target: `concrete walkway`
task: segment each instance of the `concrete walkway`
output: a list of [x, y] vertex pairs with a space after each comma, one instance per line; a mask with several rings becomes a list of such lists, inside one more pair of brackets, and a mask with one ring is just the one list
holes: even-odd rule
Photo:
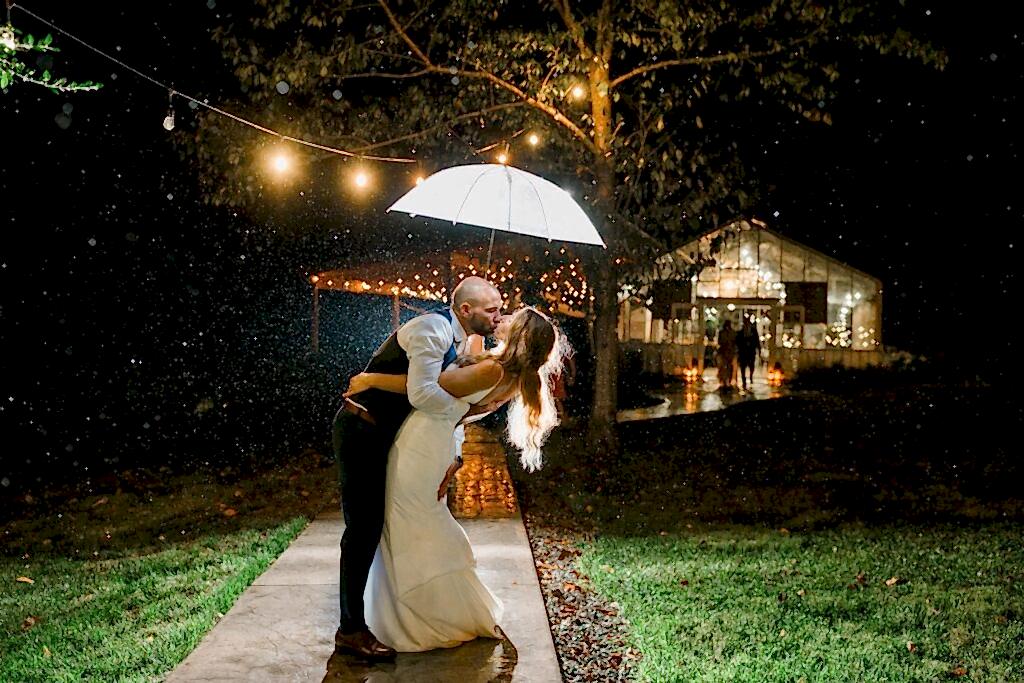
[[263, 575], [259, 577], [197, 647], [166, 679], [172, 683], [191, 681], [323, 681], [342, 682], [357, 681], [390, 682], [394, 681], [480, 683], [493, 681], [555, 683], [561, 678], [532, 556], [521, 518], [460, 520], [473, 544], [480, 577], [506, 605], [503, 627], [514, 647], [494, 639], [480, 639], [454, 649], [418, 654], [403, 654], [393, 663], [369, 666], [351, 657], [333, 654], [333, 636], [338, 623], [338, 579], [339, 543], [344, 524], [339, 511], [320, 514]]

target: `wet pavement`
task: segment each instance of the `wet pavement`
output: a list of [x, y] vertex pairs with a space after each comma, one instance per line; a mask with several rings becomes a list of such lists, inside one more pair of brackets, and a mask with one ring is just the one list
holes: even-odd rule
[[508, 471], [505, 451], [493, 432], [472, 423], [466, 427], [466, 440], [463, 446], [464, 465], [456, 474], [449, 492], [449, 507], [456, 518], [512, 518], [520, 515], [515, 491]]
[[736, 404], [756, 400], [763, 400], [779, 398], [789, 394], [786, 384], [770, 383], [761, 369], [755, 373], [753, 380], [746, 389], [739, 385], [733, 390], [722, 390], [717, 374], [717, 369], [707, 368], [704, 373], [703, 381], [687, 384], [679, 381], [677, 387], [660, 391], [650, 391], [652, 395], [663, 399], [662, 403], [657, 406], [617, 411], [617, 422], [623, 422], [652, 419], [720, 410]]
[[338, 622], [338, 560], [343, 521], [339, 511], [323, 512], [249, 588], [189, 656], [165, 679], [171, 683], [198, 681], [328, 681], [332, 683], [374, 682], [545, 683], [562, 680], [533, 558], [500, 443], [484, 429], [468, 429], [464, 453], [465, 464], [453, 484], [451, 505], [471, 541], [481, 579], [506, 606], [502, 626], [509, 640], [482, 638], [455, 648], [424, 653], [400, 654], [394, 662], [369, 665], [351, 656], [333, 653], [333, 638]]

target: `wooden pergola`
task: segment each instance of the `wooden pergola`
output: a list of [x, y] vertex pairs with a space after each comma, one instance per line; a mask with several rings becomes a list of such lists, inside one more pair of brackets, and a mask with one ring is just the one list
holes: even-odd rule
[[452, 291], [463, 278], [472, 275], [489, 278], [502, 292], [507, 307], [516, 308], [525, 300], [538, 299], [544, 302], [551, 313], [578, 318], [585, 317], [591, 309], [592, 295], [579, 258], [574, 258], [562, 248], [553, 254], [551, 250], [545, 250], [543, 260], [562, 263], [548, 263], [545, 271], [536, 276], [538, 258], [528, 254], [509, 255], [492, 262], [489, 267], [478, 257], [461, 252], [453, 252], [443, 257], [409, 257], [399, 260], [372, 262], [362, 266], [328, 270], [310, 275], [309, 279], [313, 287], [312, 314], [312, 345], [315, 352], [319, 350], [320, 291], [327, 290], [389, 297], [392, 301], [392, 324], [395, 330], [399, 327], [402, 306], [421, 314], [438, 303], [448, 304]]

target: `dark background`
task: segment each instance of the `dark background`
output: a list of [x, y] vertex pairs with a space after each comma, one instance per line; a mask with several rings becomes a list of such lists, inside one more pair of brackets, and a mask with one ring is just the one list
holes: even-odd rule
[[[361, 364], [390, 327], [389, 303], [334, 294], [324, 300], [324, 354], [309, 353], [310, 274], [364, 250], [367, 225], [383, 236], [395, 224], [379, 214], [388, 192], [377, 205], [348, 210], [342, 197], [290, 198], [287, 208], [266, 207], [251, 215], [202, 203], [193, 164], [161, 126], [169, 101], [162, 89], [55, 32], [54, 70], [62, 76], [105, 83], [98, 93], [59, 94], [17, 83], [0, 96], [0, 193], [4, 242], [0, 252], [0, 494], [69, 479], [87, 484], [96, 473], [137, 465], [217, 466], [227, 461], [251, 468], [309, 446], [322, 447], [340, 380]], [[845, 68], [831, 127], [786, 122], [766, 104], [765, 117], [743, 131], [750, 171], [766, 188], [758, 213], [773, 229], [874, 275], [884, 282], [884, 343], [914, 353], [955, 358], [998, 380], [1016, 376], [1017, 253], [1023, 213], [1018, 170], [1022, 36], [999, 3], [981, 4], [970, 10], [916, 3], [914, 31], [948, 50], [950, 63], [944, 72], [867, 54]], [[218, 7], [192, 0], [175, 4], [27, 2], [28, 9], [157, 79], [216, 105], [237, 95], [237, 85], [207, 31], [224, 20]], [[52, 30], [14, 9], [15, 26], [41, 37]], [[185, 127], [193, 112], [177, 100], [178, 128]], [[395, 229], [397, 245], [406, 235], [406, 224]]]

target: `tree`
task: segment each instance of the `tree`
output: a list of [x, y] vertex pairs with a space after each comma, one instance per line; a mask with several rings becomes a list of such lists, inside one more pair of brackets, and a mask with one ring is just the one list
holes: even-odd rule
[[[593, 324], [597, 379], [588, 441], [603, 452], [615, 452], [618, 292], [630, 273], [703, 230], [743, 216], [757, 184], [745, 176], [741, 147], [730, 134], [731, 113], [757, 101], [761, 115], [778, 118], [782, 113], [829, 125], [828, 105], [837, 93], [842, 59], [862, 50], [890, 53], [941, 68], [945, 55], [897, 27], [890, 3], [840, 1], [826, 4], [794, 0], [775, 0], [747, 5], [721, 2], [579, 2], [543, 0], [532, 9], [494, 0], [331, 2], [290, 3], [285, 0], [257, 0], [249, 29], [238, 23], [217, 29], [214, 34], [233, 64], [251, 110], [268, 113], [291, 134], [326, 141], [358, 154], [389, 154], [439, 163], [460, 155], [457, 138], [477, 150], [506, 145], [528, 131], [544, 140], [541, 152], [526, 155], [529, 166], [568, 185], [593, 206], [590, 212], [610, 249], [587, 253], [587, 273], [595, 295]], [[230, 137], [201, 127], [197, 140], [206, 157], [230, 161], [205, 173], [215, 199], [235, 198], [242, 187], [258, 193], [249, 162]]]
[[103, 84], [86, 81], [80, 83], [54, 76], [45, 68], [41, 71], [30, 67], [22, 61], [19, 53], [35, 52], [46, 53], [59, 52], [52, 44], [52, 36], [48, 35], [37, 41], [31, 33], [22, 38], [19, 30], [8, 24], [0, 27], [0, 91], [5, 91], [17, 81], [44, 87], [54, 92], [86, 91], [99, 89]]

